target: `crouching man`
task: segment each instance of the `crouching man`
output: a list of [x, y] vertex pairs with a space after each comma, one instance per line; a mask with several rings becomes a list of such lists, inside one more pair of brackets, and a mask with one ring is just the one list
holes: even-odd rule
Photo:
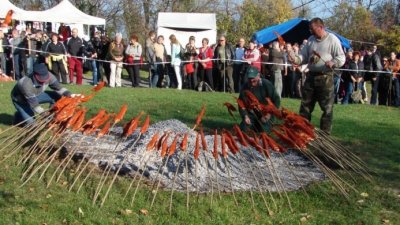
[[[250, 66], [247, 70], [246, 74], [247, 82], [243, 86], [240, 93], [239, 98], [244, 102], [248, 102], [245, 91], [249, 91], [256, 96], [259, 102], [263, 104], [267, 104], [266, 98], [270, 98], [274, 105], [278, 108], [280, 107], [280, 97], [277, 92], [273, 84], [269, 81], [265, 79], [260, 77], [260, 72], [256, 67]], [[257, 112], [253, 110], [251, 111], [240, 109], [240, 114], [243, 119], [239, 127], [244, 131], [251, 129], [257, 132], [270, 131], [271, 115], [264, 116]]]
[[[19, 123], [23, 121], [27, 124], [33, 123], [35, 113], [40, 114], [46, 110], [40, 104], [49, 103], [51, 107], [61, 96], [70, 96], [71, 92], [61, 86], [57, 79], [53, 74], [49, 72], [45, 64], [41, 63], [42, 64], [35, 64], [33, 68], [33, 73], [20, 79], [16, 84], [11, 93], [11, 98], [14, 105], [17, 111], [14, 116], [14, 122], [15, 124]], [[47, 87], [48, 87], [54, 91], [46, 91]]]

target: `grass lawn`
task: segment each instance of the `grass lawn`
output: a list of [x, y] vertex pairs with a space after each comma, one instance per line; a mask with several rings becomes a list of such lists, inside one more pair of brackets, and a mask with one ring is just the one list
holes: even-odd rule
[[[22, 168], [16, 165], [17, 156], [0, 165], [0, 224], [166, 224], [376, 224], [400, 224], [400, 109], [365, 105], [335, 105], [333, 136], [351, 149], [365, 161], [373, 171], [374, 183], [359, 179], [355, 185], [360, 193], [352, 193], [349, 202], [337, 192], [329, 181], [307, 186], [308, 197], [301, 191], [288, 193], [295, 211], [290, 211], [286, 201], [275, 194], [279, 208], [272, 217], [268, 215], [260, 196], [255, 193], [256, 209], [252, 210], [248, 193], [238, 193], [239, 207], [235, 207], [232, 195], [224, 194], [222, 200], [216, 200], [210, 207], [210, 196], [206, 195], [191, 198], [189, 211], [187, 212], [185, 195], [177, 193], [174, 196], [172, 216], [168, 212], [170, 192], [160, 192], [157, 198], [155, 206], [144, 216], [139, 209], [149, 209], [150, 203], [147, 199], [150, 191], [147, 187], [141, 187], [135, 204], [131, 208], [129, 200], [122, 201], [130, 180], [123, 177], [119, 177], [104, 207], [99, 209], [99, 204], [92, 205], [91, 198], [99, 177], [93, 177], [79, 194], [68, 192], [67, 184], [73, 179], [66, 173], [60, 182], [46, 189], [46, 182], [33, 179], [26, 185], [20, 188], [21, 183], [20, 179]], [[215, 128], [230, 128], [235, 123], [222, 105], [225, 101], [233, 102], [233, 95], [220, 93], [201, 93], [183, 90], [179, 91], [170, 89], [124, 88], [116, 89], [104, 88], [92, 101], [86, 104], [92, 115], [102, 108], [116, 112], [124, 102], [129, 104], [126, 121], [142, 110], [151, 115], [152, 122], [174, 118], [192, 126], [203, 102], [208, 107], [203, 123], [207, 130]], [[13, 83], [0, 83], [0, 128], [4, 129], [10, 126], [14, 110], [9, 97]], [[300, 104], [299, 100], [283, 99], [282, 106], [297, 112]], [[75, 93], [87, 93], [90, 87], [67, 86]], [[312, 122], [318, 126], [321, 113], [317, 105]], [[367, 192], [369, 197], [361, 197], [360, 192]]]

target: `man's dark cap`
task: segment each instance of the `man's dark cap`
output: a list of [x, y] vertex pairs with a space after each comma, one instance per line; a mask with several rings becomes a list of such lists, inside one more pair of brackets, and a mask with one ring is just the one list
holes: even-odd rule
[[257, 77], [259, 73], [259, 71], [256, 67], [252, 66], [251, 65], [248, 69], [246, 74], [249, 79], [251, 79]]
[[49, 70], [48, 72], [47, 66], [43, 63], [39, 63], [41, 64], [35, 64], [33, 68], [34, 75], [37, 80], [42, 83], [44, 83], [50, 79]]

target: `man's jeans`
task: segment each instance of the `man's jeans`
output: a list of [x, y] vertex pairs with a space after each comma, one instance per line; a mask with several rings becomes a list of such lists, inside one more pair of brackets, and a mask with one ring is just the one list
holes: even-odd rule
[[33, 64], [35, 63], [36, 59], [36, 57], [30, 56], [29, 55], [26, 59], [26, 75], [29, 75], [33, 73]]
[[342, 100], [342, 104], [348, 104], [351, 100], [351, 96], [353, 92], [353, 82], [351, 81], [346, 81], [344, 82], [345, 90], [345, 95]]
[[0, 65], [3, 72], [4, 73], [6, 74], [8, 72], [6, 68], [6, 58], [4, 53], [2, 52], [0, 52], [0, 59], [1, 63]]
[[151, 80], [150, 87], [152, 88], [156, 88], [157, 86], [157, 84], [159, 80], [159, 71], [156, 69], [151, 69], [151, 73], [150, 71], [151, 76]]
[[93, 85], [97, 85], [98, 81], [99, 73], [100, 72], [97, 67], [97, 63], [96, 60], [90, 60], [92, 61], [91, 64], [92, 62], [92, 67]]
[[21, 74], [20, 61], [20, 55], [18, 54], [14, 54], [13, 57], [13, 67], [14, 65], [13, 69], [15, 76], [15, 80], [18, 80], [22, 78]]
[[[334, 97], [335, 95], [334, 100], [335, 98], [334, 102], [337, 103], [338, 101], [339, 95], [339, 91], [341, 79], [341, 76], [337, 74], [334, 74]], [[347, 95], [347, 91], [346, 89], [346, 93]]]
[[393, 82], [394, 96], [394, 102], [393, 100], [394, 106], [399, 107], [400, 105], [400, 79], [398, 78], [393, 78], [392, 84]]
[[[15, 118], [14, 123], [19, 123], [25, 121], [26, 125], [34, 122], [34, 112], [30, 106], [26, 103], [20, 103], [13, 100], [13, 103], [17, 111], [15, 114]], [[54, 104], [56, 100], [60, 98], [60, 97], [56, 92], [52, 91], [46, 91], [37, 96], [37, 98], [39, 102], [39, 104], [49, 103], [50, 107]]]

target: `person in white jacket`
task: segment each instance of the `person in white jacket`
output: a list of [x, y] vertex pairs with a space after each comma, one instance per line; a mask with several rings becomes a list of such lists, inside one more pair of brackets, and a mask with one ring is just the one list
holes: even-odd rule
[[181, 68], [180, 69], [182, 59], [181, 58], [181, 45], [177, 39], [175, 35], [170, 35], [169, 40], [170, 38], [171, 46], [171, 65], [174, 69], [176, 77], [177, 85], [177, 89], [180, 90], [182, 89], [182, 85]]

